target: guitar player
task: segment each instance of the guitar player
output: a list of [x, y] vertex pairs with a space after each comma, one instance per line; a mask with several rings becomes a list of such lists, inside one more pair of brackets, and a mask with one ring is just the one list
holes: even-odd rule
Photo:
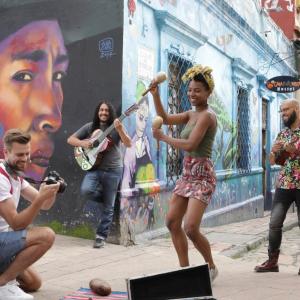
[[[262, 264], [255, 267], [255, 272], [278, 272], [279, 270], [278, 261], [282, 236], [282, 227], [288, 210], [292, 203], [295, 202], [297, 207], [298, 221], [300, 225], [300, 138], [300, 125], [299, 102], [295, 99], [289, 99], [282, 102], [280, 106], [280, 111], [283, 124], [287, 127], [280, 131], [272, 147], [270, 155], [270, 161], [271, 165], [278, 164], [278, 160], [282, 166], [277, 179], [275, 195], [273, 201], [269, 226], [269, 236], [268, 259]], [[298, 274], [300, 276], [300, 269]]]
[[81, 185], [81, 193], [86, 199], [98, 202], [101, 207], [100, 223], [96, 231], [96, 235], [93, 248], [102, 248], [105, 244], [105, 239], [107, 238], [113, 217], [115, 200], [123, 172], [123, 163], [121, 149], [121, 142], [127, 147], [131, 147], [131, 140], [121, 122], [117, 119], [114, 107], [107, 101], [101, 101], [95, 109], [93, 121], [86, 124], [70, 136], [66, 142], [75, 147], [92, 148], [93, 144], [91, 137], [96, 130], [104, 131], [113, 124], [114, 129], [108, 137], [109, 141], [107, 148], [101, 154], [101, 160], [90, 170], [86, 174]]

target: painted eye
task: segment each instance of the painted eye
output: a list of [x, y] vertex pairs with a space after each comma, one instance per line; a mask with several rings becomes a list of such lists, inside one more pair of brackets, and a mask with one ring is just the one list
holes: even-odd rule
[[66, 73], [62, 71], [57, 71], [59, 72], [55, 72], [53, 75], [53, 80], [56, 81], [61, 82], [66, 75]]
[[23, 72], [20, 72], [16, 73], [13, 77], [14, 80], [22, 82], [27, 82], [32, 81], [33, 77], [33, 74], [32, 73], [27, 71], [28, 72], [21, 71]]

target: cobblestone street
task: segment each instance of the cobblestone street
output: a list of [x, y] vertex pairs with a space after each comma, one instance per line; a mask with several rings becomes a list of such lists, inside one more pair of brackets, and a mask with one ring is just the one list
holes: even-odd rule
[[[283, 233], [282, 243], [281, 248], [281, 252], [279, 258], [279, 266], [280, 270], [289, 268], [290, 270], [295, 269], [295, 272], [298, 272], [300, 265], [300, 245], [299, 241], [300, 237], [300, 231], [298, 227], [295, 227], [290, 230]], [[238, 259], [242, 262], [245, 261], [253, 263], [253, 267], [258, 264], [260, 264], [267, 259], [267, 251], [268, 243], [266, 242], [262, 244], [257, 248], [244, 254], [242, 258]], [[300, 281], [300, 275], [299, 278]]]
[[[300, 265], [299, 255], [300, 251], [300, 237], [296, 213], [288, 214], [284, 227], [282, 246], [282, 253], [279, 260], [280, 268], [280, 273], [257, 273], [253, 271], [254, 267], [267, 259], [267, 237], [269, 217], [268, 212], [265, 217], [216, 227], [202, 228], [211, 244], [214, 258], [219, 270], [219, 275], [213, 285], [213, 295], [218, 300], [300, 300], [300, 295], [298, 270]], [[40, 291], [34, 294], [36, 300], [58, 300], [63, 296], [82, 287], [88, 287], [89, 280], [96, 277], [104, 279], [110, 283], [114, 291], [126, 291], [125, 279], [135, 277], [178, 269], [178, 263], [176, 254], [170, 238], [155, 239], [129, 247], [107, 244], [101, 249], [92, 249], [93, 241], [63, 236], [58, 235], [54, 247], [35, 265], [43, 279], [43, 285]], [[205, 263], [201, 256], [191, 243], [189, 243], [191, 266]]]

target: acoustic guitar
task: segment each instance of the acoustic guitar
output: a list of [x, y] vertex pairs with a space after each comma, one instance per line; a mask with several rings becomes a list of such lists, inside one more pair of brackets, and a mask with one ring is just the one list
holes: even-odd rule
[[[114, 128], [114, 124], [112, 124], [104, 131], [98, 129], [93, 132], [91, 136], [88, 140], [93, 144], [91, 148], [78, 147], [74, 147], [74, 153], [75, 159], [78, 164], [82, 170], [87, 171], [92, 169], [98, 166], [102, 158], [105, 151], [112, 145], [112, 141], [108, 136]], [[138, 104], [134, 104], [128, 108], [118, 119], [122, 122], [125, 118], [138, 109]]]

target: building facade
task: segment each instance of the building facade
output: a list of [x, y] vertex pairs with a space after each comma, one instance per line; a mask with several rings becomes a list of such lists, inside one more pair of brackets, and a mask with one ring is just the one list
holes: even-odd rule
[[[218, 116], [218, 131], [214, 147], [213, 159], [216, 167], [218, 181], [216, 191], [204, 217], [205, 225], [215, 225], [263, 216], [264, 209], [270, 209], [277, 167], [271, 168], [267, 158], [271, 144], [280, 128], [278, 109], [280, 102], [290, 95], [271, 92], [266, 89], [265, 84], [266, 80], [274, 76], [285, 75], [295, 75], [292, 45], [282, 31], [271, 18], [259, 1], [214, 1], [210, 0], [146, 1], [127, 1], [124, 14], [123, 107], [129, 106], [134, 98], [138, 102], [142, 90], [146, 88], [155, 74], [161, 70], [168, 74], [168, 81], [161, 84], [160, 89], [165, 109], [170, 113], [178, 113], [190, 108], [186, 93], [187, 86], [182, 83], [181, 77], [188, 68], [195, 63], [212, 66], [216, 85], [215, 90], [210, 100], [210, 104]], [[139, 234], [151, 236], [161, 233], [167, 206], [167, 201], [181, 169], [182, 153], [162, 143], [158, 149], [151, 135], [151, 121], [156, 116], [151, 95], [147, 95], [147, 107], [146, 111], [147, 121], [144, 128], [145, 150], [149, 155], [151, 163], [138, 166], [138, 159], [142, 139], [136, 139], [136, 150], [125, 156], [124, 165], [131, 169], [133, 160], [136, 174], [141, 170], [142, 177], [135, 176], [135, 182], [128, 185], [127, 173], [124, 173], [121, 203], [121, 220], [122, 236], [126, 241]], [[131, 135], [135, 137], [135, 132], [140, 125], [139, 113], [127, 120], [126, 125]], [[163, 129], [172, 137], [178, 137], [181, 129], [179, 126], [168, 126]]]
[[[115, 217], [110, 240], [117, 243], [130, 244], [140, 237], [152, 237], [166, 232], [164, 222], [170, 196], [176, 180], [180, 175], [183, 153], [162, 143], [158, 146], [151, 133], [151, 124], [156, 115], [151, 95], [142, 96], [155, 74], [160, 71], [166, 72], [169, 78], [159, 86], [165, 109], [170, 113], [177, 113], [191, 108], [186, 93], [187, 86], [181, 82], [181, 77], [188, 68], [196, 63], [212, 66], [216, 87], [209, 103], [218, 116], [218, 130], [213, 151], [213, 157], [218, 181], [216, 191], [204, 217], [205, 225], [216, 225], [263, 216], [264, 209], [270, 208], [275, 178], [278, 167], [271, 168], [267, 158], [272, 142], [281, 126], [278, 110], [281, 101], [291, 95], [271, 92], [265, 88], [266, 79], [281, 75], [296, 75], [292, 44], [272, 19], [259, 0], [63, 0], [46, 0], [6, 1], [0, 2], [0, 15], [3, 29], [0, 41], [0, 67], [4, 70], [6, 53], [19, 47], [40, 45], [39, 41], [48, 41], [47, 71], [42, 72], [44, 64], [38, 65], [39, 61], [25, 62], [11, 79], [11, 84], [0, 84], [0, 101], [2, 108], [0, 115], [0, 135], [9, 128], [18, 127], [29, 131], [34, 135], [33, 161], [28, 175], [40, 180], [51, 170], [56, 169], [68, 183], [67, 190], [59, 198], [52, 210], [40, 215], [39, 223], [49, 225], [58, 232], [92, 239], [94, 226], [98, 221], [99, 203], [86, 203], [79, 194], [80, 186], [84, 173], [75, 162], [73, 150], [66, 142], [67, 137], [84, 124], [92, 119], [95, 107], [101, 99], [108, 99], [116, 108], [119, 115], [133, 104], [139, 102], [139, 111], [125, 118], [123, 122], [133, 140], [133, 146], [124, 150], [124, 173], [115, 209]], [[171, 136], [178, 137], [182, 128], [177, 125], [162, 128]], [[56, 60], [52, 54], [64, 50], [64, 65], [50, 63]], [[40, 30], [47, 22], [50, 33]], [[13, 49], [4, 47], [13, 38]], [[14, 93], [5, 90], [9, 85], [14, 86]], [[26, 34], [20, 39], [19, 30], [25, 30]], [[22, 119], [16, 117], [18, 110], [22, 113]], [[12, 103], [20, 105], [17, 109], [12, 107]], [[19, 98], [9, 99], [17, 93]], [[41, 128], [36, 124], [47, 124]]]

